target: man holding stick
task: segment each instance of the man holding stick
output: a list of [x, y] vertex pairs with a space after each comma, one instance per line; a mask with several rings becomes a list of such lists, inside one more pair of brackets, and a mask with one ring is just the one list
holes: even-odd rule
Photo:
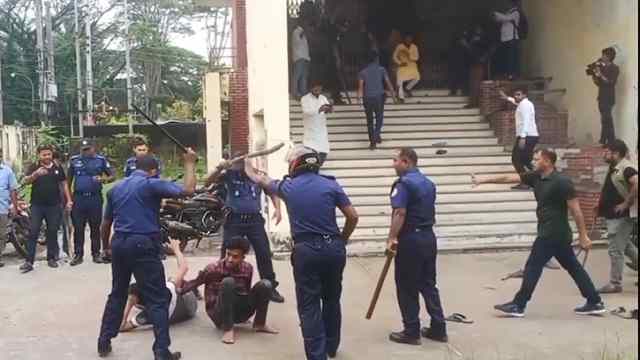
[[[402, 315], [404, 326], [404, 331], [392, 333], [389, 338], [392, 342], [411, 345], [421, 345], [420, 336], [439, 342], [448, 342], [445, 318], [436, 279], [437, 241], [433, 228], [435, 216], [436, 185], [417, 169], [418, 157], [414, 149], [403, 148], [395, 151], [393, 159], [393, 167], [400, 178], [394, 183], [391, 193], [391, 203], [393, 211], [388, 243], [388, 251], [396, 254], [395, 273], [398, 301]], [[419, 297], [421, 293], [426, 303], [427, 310], [431, 317], [431, 327], [420, 330], [420, 308]]]
[[523, 318], [527, 304], [530, 300], [541, 276], [545, 265], [554, 257], [559, 261], [561, 265], [571, 276], [578, 286], [582, 294], [587, 300], [587, 304], [574, 310], [577, 315], [595, 315], [604, 314], [606, 310], [601, 298], [588, 274], [578, 260], [572, 246], [573, 234], [568, 218], [568, 211], [570, 210], [577, 224], [579, 233], [579, 244], [581, 248], [588, 251], [592, 246], [592, 242], [589, 237], [582, 212], [571, 180], [557, 172], [555, 166], [557, 159], [556, 153], [546, 149], [537, 151], [534, 155], [534, 171], [529, 173], [497, 176], [478, 177], [472, 175], [473, 186], [492, 183], [521, 183], [533, 187], [538, 205], [537, 211], [538, 221], [538, 236], [535, 241], [524, 271], [524, 279], [520, 290], [511, 303], [494, 306], [496, 310], [510, 317]]
[[[289, 164], [289, 176], [281, 181], [272, 180], [268, 176], [258, 174], [251, 164], [247, 164], [245, 171], [248, 177], [261, 186], [269, 193], [276, 194], [286, 203], [290, 219], [292, 236], [295, 243], [292, 256], [298, 308], [307, 360], [325, 360], [336, 356], [340, 344], [341, 332], [341, 300], [343, 272], [346, 265], [346, 243], [355, 229], [358, 221], [358, 215], [344, 191], [334, 178], [330, 178], [319, 175], [320, 163], [319, 154], [312, 149], [299, 145], [291, 150], [287, 157]], [[346, 222], [341, 232], [338, 228], [336, 218], [336, 207], [345, 214]]]

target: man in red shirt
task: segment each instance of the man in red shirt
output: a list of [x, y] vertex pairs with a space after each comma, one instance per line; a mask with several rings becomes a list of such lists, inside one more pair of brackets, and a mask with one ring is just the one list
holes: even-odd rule
[[245, 237], [236, 236], [226, 245], [227, 251], [226, 258], [215, 263], [209, 264], [205, 269], [201, 271], [196, 279], [186, 282], [179, 293], [189, 293], [201, 285], [205, 284], [205, 296], [206, 312], [217, 328], [224, 331], [222, 342], [226, 344], [235, 344], [235, 339], [234, 325], [246, 322], [254, 316], [253, 328], [257, 333], [278, 334], [278, 331], [266, 325], [266, 320], [269, 304], [273, 290], [273, 286], [269, 280], [261, 280], [252, 287], [253, 266], [244, 260], [251, 246]]

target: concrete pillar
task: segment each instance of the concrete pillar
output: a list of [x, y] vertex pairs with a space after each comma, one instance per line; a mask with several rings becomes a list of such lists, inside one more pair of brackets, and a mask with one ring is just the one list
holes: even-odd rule
[[223, 150], [222, 137], [221, 98], [220, 77], [220, 73], [207, 73], [205, 78], [204, 89], [204, 109], [206, 132], [206, 139], [207, 171], [212, 172], [222, 158], [222, 148]]

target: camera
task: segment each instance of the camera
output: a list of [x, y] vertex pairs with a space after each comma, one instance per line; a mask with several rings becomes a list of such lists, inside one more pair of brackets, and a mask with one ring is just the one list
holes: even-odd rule
[[606, 65], [600, 60], [598, 60], [588, 65], [587, 66], [586, 72], [587, 76], [594, 76], [596, 73], [596, 69], [602, 70]]

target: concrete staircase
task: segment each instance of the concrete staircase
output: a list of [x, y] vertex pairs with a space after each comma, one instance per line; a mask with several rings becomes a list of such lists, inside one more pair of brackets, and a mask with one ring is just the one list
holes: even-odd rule
[[[322, 172], [336, 176], [351, 198], [361, 217], [359, 226], [354, 235], [350, 247], [350, 252], [362, 254], [379, 252], [383, 249], [390, 221], [389, 193], [396, 176], [391, 165], [391, 154], [394, 147], [413, 146], [420, 156], [419, 168], [437, 184], [438, 190], [436, 232], [443, 250], [475, 250], [529, 246], [536, 233], [535, 199], [531, 192], [513, 192], [508, 185], [487, 185], [472, 190], [469, 173], [486, 174], [513, 173], [510, 154], [504, 150], [478, 109], [463, 109], [469, 99], [462, 97], [451, 97], [443, 90], [415, 91], [416, 97], [409, 99], [406, 104], [387, 104], [382, 145], [375, 151], [369, 151], [366, 123], [361, 105], [337, 106], [334, 114], [329, 116], [328, 124], [332, 150]], [[296, 103], [291, 104], [291, 137], [296, 142], [301, 142], [303, 132], [301, 107]], [[438, 149], [447, 149], [447, 155], [435, 155]], [[446, 141], [446, 147], [433, 146]], [[340, 216], [339, 225], [344, 222]]]

